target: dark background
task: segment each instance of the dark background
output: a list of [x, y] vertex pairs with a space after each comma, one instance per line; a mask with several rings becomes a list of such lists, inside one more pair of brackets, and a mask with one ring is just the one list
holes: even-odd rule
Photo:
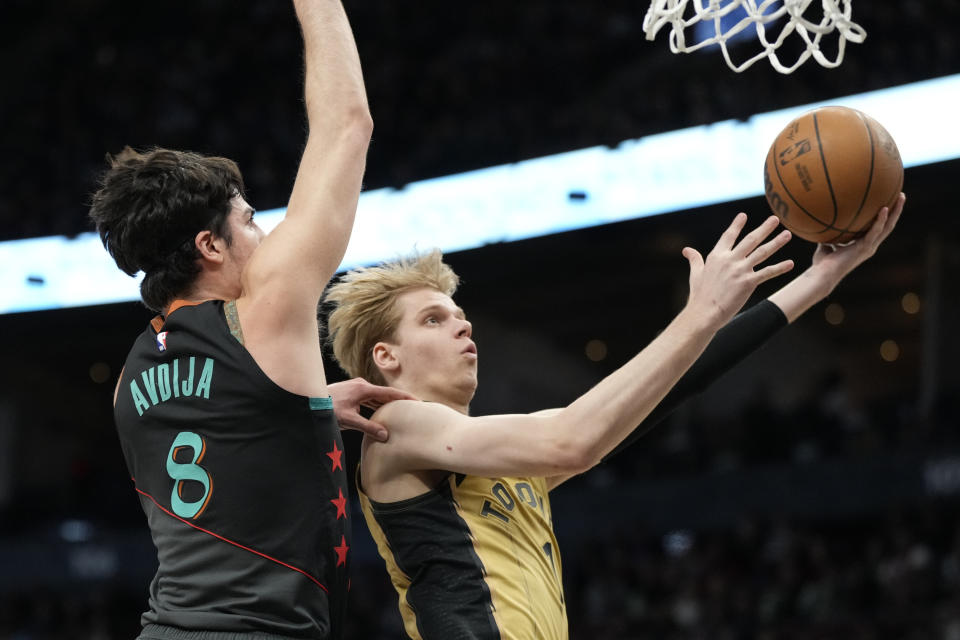
[[[957, 338], [960, 229], [952, 190], [960, 161], [908, 169], [906, 176], [907, 208], [899, 228], [873, 259], [848, 278], [833, 295], [627, 452], [556, 491], [552, 498], [563, 555], [572, 638], [960, 638], [960, 559]], [[643, 3], [528, 2], [444, 3], [349, 3], [376, 127], [364, 186], [371, 189], [559, 152], [960, 72], [956, 0], [915, 3], [855, 3], [854, 17], [869, 33], [866, 43], [849, 46], [842, 67], [828, 71], [811, 62], [787, 77], [760, 63], [740, 75], [729, 71], [717, 50], [678, 56], [669, 53], [664, 32], [653, 44], [642, 38]], [[8, 0], [0, 6], [0, 139], [6, 152], [0, 173], [0, 240], [87, 231], [86, 206], [107, 151], [157, 145], [225, 155], [240, 163], [254, 207], [284, 206], [304, 140], [300, 40], [289, 2], [228, 3], [221, 0], [148, 4], [95, 0], [55, 3]], [[0, 316], [0, 618], [0, 638], [134, 638], [155, 556], [113, 432], [109, 398], [126, 351], [150, 315], [137, 303]], [[762, 197], [452, 254], [447, 258], [464, 280], [457, 299], [473, 321], [482, 358], [475, 414], [565, 405], [646, 344], [684, 304], [687, 270], [679, 251], [687, 243], [705, 252], [738, 209], [759, 220], [768, 210]], [[394, 598], [362, 525], [355, 526], [352, 638], [399, 638]], [[796, 239], [784, 252], [805, 266], [814, 247]], [[602, 340], [608, 353], [597, 362], [584, 354], [588, 340]], [[899, 345], [895, 361], [882, 360], [879, 346], [888, 339]], [[909, 292], [920, 297], [919, 313], [905, 313], [901, 299]], [[841, 325], [825, 321], [830, 302], [844, 309]], [[942, 136], [960, 137], [953, 121], [941, 123]], [[355, 461], [357, 439], [350, 434], [347, 453]]]

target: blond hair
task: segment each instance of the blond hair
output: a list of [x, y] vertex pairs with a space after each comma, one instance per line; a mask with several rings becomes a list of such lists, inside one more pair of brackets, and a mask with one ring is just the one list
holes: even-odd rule
[[387, 384], [373, 360], [371, 351], [378, 341], [391, 340], [401, 319], [401, 313], [396, 303], [400, 295], [412, 290], [427, 288], [452, 296], [457, 288], [460, 279], [449, 266], [443, 262], [441, 250], [437, 249], [425, 254], [418, 254], [376, 266], [351, 270], [326, 292], [325, 300], [332, 308], [328, 318], [328, 327], [335, 358], [346, 373], [352, 377], [362, 377], [375, 384]]

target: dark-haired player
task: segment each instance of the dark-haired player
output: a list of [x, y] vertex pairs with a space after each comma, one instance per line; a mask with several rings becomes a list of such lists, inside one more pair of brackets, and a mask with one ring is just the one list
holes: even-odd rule
[[382, 437], [381, 428], [360, 418], [357, 404], [377, 405], [399, 396], [359, 380], [327, 386], [318, 339], [317, 302], [342, 258], [352, 229], [372, 126], [354, 40], [339, 0], [296, 0], [295, 5], [305, 44], [305, 94], [309, 133], [285, 218], [268, 237], [257, 227], [238, 167], [231, 160], [160, 148], [139, 154], [129, 148], [112, 158], [90, 212], [107, 250], [126, 274], [146, 273], [140, 289], [144, 303], [159, 314], [134, 344], [116, 388], [115, 415], [122, 448], [157, 549], [159, 567], [150, 589], [141, 638], [341, 638], [350, 554], [350, 524], [346, 510], [347, 486], [337, 419]]

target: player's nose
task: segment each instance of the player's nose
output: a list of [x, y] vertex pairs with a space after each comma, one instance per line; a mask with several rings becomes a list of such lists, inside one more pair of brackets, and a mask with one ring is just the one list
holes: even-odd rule
[[457, 337], [466, 337], [468, 338], [472, 336], [472, 324], [466, 320], [461, 320], [462, 324], [457, 333]]

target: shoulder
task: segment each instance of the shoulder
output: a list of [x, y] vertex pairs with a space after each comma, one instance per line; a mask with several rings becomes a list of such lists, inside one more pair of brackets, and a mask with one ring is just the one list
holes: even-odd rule
[[443, 405], [415, 400], [396, 400], [382, 406], [371, 416], [371, 420], [385, 426], [389, 434], [387, 441], [383, 442], [375, 440], [368, 436], [364, 436], [361, 452], [361, 468], [362, 483], [369, 497], [380, 502], [392, 502], [413, 497], [432, 489], [440, 479], [433, 470], [442, 468], [436, 449], [436, 444], [448, 425], [454, 424], [460, 414]]
[[382, 406], [374, 413], [371, 419], [384, 425], [392, 432], [398, 428], [405, 431], [427, 428], [456, 421], [464, 416], [442, 404], [415, 400], [396, 400]]

